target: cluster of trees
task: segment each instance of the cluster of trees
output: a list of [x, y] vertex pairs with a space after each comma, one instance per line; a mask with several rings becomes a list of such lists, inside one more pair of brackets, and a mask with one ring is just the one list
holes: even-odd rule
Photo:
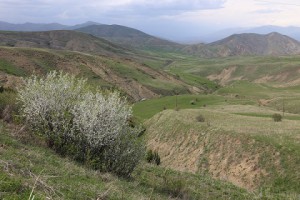
[[129, 122], [132, 115], [132, 109], [127, 103], [126, 99], [117, 92], [106, 92], [94, 91], [88, 87], [85, 79], [78, 79], [74, 76], [55, 71], [50, 73], [44, 78], [39, 78], [36, 76], [32, 76], [25, 80], [25, 85], [18, 90], [18, 99], [21, 104], [21, 112], [32, 130], [44, 136], [49, 147], [63, 155], [69, 156], [96, 169], [113, 172], [122, 176], [129, 176], [139, 161], [144, 155], [144, 147], [141, 142], [139, 136], [141, 129], [137, 126], [130, 126]]

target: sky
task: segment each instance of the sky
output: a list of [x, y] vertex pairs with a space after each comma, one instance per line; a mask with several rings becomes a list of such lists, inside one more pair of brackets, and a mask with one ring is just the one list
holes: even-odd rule
[[93, 21], [105, 24], [118, 24], [136, 28], [150, 34], [161, 37], [176, 40], [187, 38], [193, 38], [224, 29], [239, 27], [254, 27], [267, 25], [286, 26], [300, 26], [300, 0], [0, 0], [0, 21], [15, 23], [23, 23], [27, 22], [38, 23], [50, 23], [55, 22], [68, 25], [83, 23], [87, 21]]

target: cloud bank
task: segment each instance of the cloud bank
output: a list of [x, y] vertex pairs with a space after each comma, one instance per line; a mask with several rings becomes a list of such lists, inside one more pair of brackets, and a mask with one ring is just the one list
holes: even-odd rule
[[236, 27], [250, 27], [267, 25], [290, 26], [300, 26], [299, 14], [300, 10], [300, 3], [296, 0], [213, 0], [114, 0], [0, 0], [0, 20], [15, 23], [33, 22], [36, 23], [47, 23], [56, 22], [64, 24], [72, 25], [89, 21], [94, 21], [107, 24], [119, 24], [140, 29], [154, 35], [177, 39], [176, 36], [181, 35], [180, 37], [194, 37], [212, 32], [218, 30]]

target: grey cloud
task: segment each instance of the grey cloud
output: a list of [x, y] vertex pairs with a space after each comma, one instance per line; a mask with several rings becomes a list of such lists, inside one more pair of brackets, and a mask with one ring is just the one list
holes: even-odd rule
[[216, 9], [221, 8], [225, 2], [225, 0], [188, 0], [190, 1], [184, 0], [162, 1], [159, 3], [156, 1], [151, 0], [144, 3], [139, 3], [137, 2], [129, 6], [131, 13], [137, 13], [137, 14], [149, 16], [150, 15], [171, 15], [178, 14], [184, 12], [194, 11], [197, 10]]

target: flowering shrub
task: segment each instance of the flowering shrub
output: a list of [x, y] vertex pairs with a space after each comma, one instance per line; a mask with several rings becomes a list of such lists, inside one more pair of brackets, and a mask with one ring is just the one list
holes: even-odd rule
[[126, 101], [120, 97], [118, 93], [113, 93], [106, 95], [106, 96], [100, 93], [95, 93], [89, 92], [83, 95], [83, 100], [74, 106], [71, 113], [75, 116], [73, 121], [76, 128], [85, 137], [89, 144], [91, 146], [95, 148], [109, 145], [117, 139], [122, 132], [128, 125], [128, 120], [131, 115], [131, 107], [128, 106]]
[[139, 128], [131, 127], [127, 124], [132, 113], [131, 108], [123, 98], [116, 92], [104, 94], [99, 92], [92, 92], [87, 89], [86, 80], [78, 79], [71, 75], [55, 72], [50, 73], [44, 78], [40, 78], [33, 76], [25, 80], [25, 85], [18, 90], [18, 99], [22, 104], [22, 113], [30, 127], [35, 131], [45, 136], [47, 140], [48, 145], [59, 153], [71, 156], [80, 161], [91, 164], [93, 168], [111, 171], [124, 176], [128, 176], [132, 171], [140, 159], [143, 155], [143, 148], [138, 139]]
[[62, 73], [58, 73], [54, 71], [48, 74], [44, 79], [40, 79], [36, 76], [33, 76], [25, 80], [25, 86], [18, 90], [19, 97], [18, 99], [22, 104], [22, 112], [30, 125], [37, 131], [51, 137], [52, 134], [59, 134], [70, 135], [72, 131], [72, 123], [70, 119], [71, 109], [73, 108], [76, 103], [81, 101], [83, 92], [85, 85], [85, 80], [76, 80], [74, 76], [70, 76]]

